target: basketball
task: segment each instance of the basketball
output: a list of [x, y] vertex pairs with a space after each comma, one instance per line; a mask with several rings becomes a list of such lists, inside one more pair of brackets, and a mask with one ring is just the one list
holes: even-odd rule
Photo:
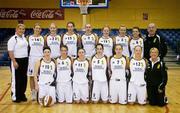
[[42, 102], [42, 106], [45, 107], [49, 107], [51, 105], [52, 101], [52, 97], [48, 95], [47, 95], [43, 97]]

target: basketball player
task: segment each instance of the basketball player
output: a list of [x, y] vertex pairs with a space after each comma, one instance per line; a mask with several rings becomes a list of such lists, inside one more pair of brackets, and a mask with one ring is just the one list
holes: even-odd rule
[[88, 60], [85, 57], [85, 50], [81, 48], [78, 51], [78, 55], [77, 59], [74, 60], [73, 67], [73, 98], [76, 103], [81, 103], [79, 102], [86, 103], [87, 103], [89, 99], [89, 93], [88, 82], [88, 78], [89, 64]]
[[123, 48], [122, 54], [125, 56], [130, 57], [130, 53], [129, 50], [130, 48], [129, 47], [130, 37], [127, 36], [126, 31], [126, 26], [121, 25], [119, 29], [119, 35], [112, 39], [114, 39], [114, 44], [121, 44]]
[[57, 36], [57, 27], [55, 23], [51, 23], [49, 28], [50, 32], [50, 33], [51, 34], [46, 37], [45, 38], [46, 45], [50, 47], [51, 51], [51, 58], [56, 58], [60, 56], [60, 52], [61, 38], [58, 34]]
[[75, 24], [72, 22], [68, 22], [67, 25], [67, 31], [63, 36], [62, 35], [63, 39], [62, 41], [65, 46], [66, 44], [69, 50], [68, 51], [68, 55], [74, 59], [77, 57], [77, 49], [80, 45], [80, 40], [79, 35], [77, 35], [74, 31]]
[[55, 91], [56, 72], [56, 65], [54, 59], [53, 60], [50, 56], [51, 52], [51, 49], [48, 47], [44, 47], [43, 50], [43, 58], [42, 58], [38, 61], [36, 62], [34, 74], [35, 86], [35, 88], [38, 92], [38, 98], [39, 98], [38, 100], [41, 105], [42, 105], [42, 101], [43, 97], [48, 95], [52, 97], [52, 101], [51, 105], [55, 103], [56, 102]]
[[130, 46], [131, 56], [132, 58], [134, 54], [134, 50], [135, 46], [139, 45], [140, 46], [142, 47], [142, 52], [141, 57], [143, 57], [144, 45], [143, 39], [141, 35], [139, 27], [133, 27], [132, 32], [132, 39], [130, 41]]
[[85, 27], [85, 34], [82, 35], [81, 39], [82, 45], [86, 52], [86, 58], [90, 59], [95, 53], [95, 45], [97, 44], [98, 40], [98, 36], [96, 34], [92, 33], [92, 28], [90, 24], [86, 24]]
[[147, 94], [146, 90], [145, 73], [146, 68], [147, 64], [147, 61], [144, 59], [143, 59], [141, 55], [142, 55], [142, 47], [140, 45], [136, 45], [134, 49], [134, 53], [135, 53], [133, 58], [130, 61], [130, 70], [131, 76], [128, 89], [128, 101], [130, 104], [134, 104], [136, 101], [137, 98], [138, 103], [142, 105], [146, 104], [146, 96]]
[[110, 103], [114, 103], [127, 104], [127, 89], [126, 72], [128, 73], [129, 71], [128, 70], [129, 62], [128, 57], [126, 57], [122, 55], [123, 49], [123, 48], [120, 44], [116, 44], [114, 50], [115, 48], [115, 55], [110, 58], [109, 66], [110, 76], [110, 100], [109, 98]]
[[102, 28], [102, 30], [103, 36], [99, 39], [99, 43], [103, 44], [104, 48], [104, 54], [108, 57], [112, 56], [113, 45], [113, 41], [111, 37], [109, 36], [110, 32], [110, 27], [108, 26], [106, 26]]
[[72, 70], [72, 60], [68, 55], [68, 47], [66, 45], [62, 45], [60, 51], [61, 49], [61, 56], [56, 60], [57, 66], [57, 80], [56, 78], [57, 83], [56, 87], [57, 97], [57, 101], [61, 103], [65, 102], [68, 103], [72, 103], [72, 76], [71, 78]]
[[107, 58], [104, 54], [103, 51], [104, 53], [104, 48], [102, 44], [97, 44], [96, 47], [96, 54], [92, 57], [91, 64], [92, 77], [93, 83], [92, 96], [92, 100], [94, 103], [98, 103], [100, 99], [101, 99], [103, 103], [107, 103], [108, 99], [108, 81], [107, 68], [108, 64], [106, 63], [108, 63]]
[[35, 63], [43, 57], [43, 53], [44, 39], [40, 34], [41, 32], [41, 26], [37, 23], [36, 23], [33, 30], [34, 30], [34, 34], [28, 37], [27, 39], [29, 43], [30, 51], [29, 61], [28, 70], [28, 75], [30, 78], [30, 82], [31, 94], [33, 102], [35, 99], [36, 101], [36, 96], [37, 98], [36, 93], [37, 93], [35, 89], [34, 76], [33, 74], [34, 72]]

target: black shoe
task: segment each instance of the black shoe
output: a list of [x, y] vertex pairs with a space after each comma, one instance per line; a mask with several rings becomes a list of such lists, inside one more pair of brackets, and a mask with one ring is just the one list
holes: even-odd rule
[[27, 102], [27, 98], [25, 97], [24, 97], [20, 99], [22, 100], [20, 101]]
[[17, 100], [13, 100], [12, 102], [19, 103], [22, 101], [19, 99], [15, 99]]

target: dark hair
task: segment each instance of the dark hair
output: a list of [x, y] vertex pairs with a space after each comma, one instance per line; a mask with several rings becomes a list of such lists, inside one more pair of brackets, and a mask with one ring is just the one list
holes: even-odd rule
[[77, 57], [79, 57], [78, 54], [79, 51], [82, 50], [85, 52], [86, 52], [84, 48], [78, 48], [77, 53]]
[[46, 49], [50, 50], [51, 53], [51, 50], [49, 46], [44, 46], [43, 49], [43, 53]]
[[68, 24], [66, 25], [67, 27], [69, 23], [70, 24], [72, 24], [74, 28], [75, 26], [74, 22], [70, 21], [66, 23]]
[[131, 30], [136, 29], [139, 31], [139, 37], [143, 38], [142, 37], [141, 32], [139, 27], [136, 26], [132, 28], [133, 29]]
[[97, 46], [101, 46], [103, 50], [104, 48], [103, 44], [99, 43], [96, 45], [96, 48], [97, 50]]
[[115, 55], [116, 54], [115, 50], [117, 46], [121, 46], [122, 50], [123, 48], [124, 47], [120, 44], [116, 44], [113, 48], [113, 54]]
[[60, 49], [65, 48], [68, 52], [68, 47], [66, 45], [62, 45], [61, 44]]

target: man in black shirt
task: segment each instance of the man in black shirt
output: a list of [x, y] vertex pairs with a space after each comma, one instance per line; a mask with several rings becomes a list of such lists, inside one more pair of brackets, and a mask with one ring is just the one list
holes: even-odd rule
[[160, 59], [164, 60], [162, 59], [166, 56], [167, 50], [167, 46], [163, 38], [156, 34], [157, 29], [155, 24], [154, 23], [150, 23], [148, 26], [147, 30], [148, 32], [147, 36], [145, 37], [144, 46], [144, 56], [147, 60], [148, 59], [150, 58], [149, 53], [151, 48], [154, 47], [158, 49], [159, 51], [159, 55]]
[[164, 62], [160, 60], [160, 58], [158, 56], [159, 52], [157, 48], [151, 48], [150, 51], [150, 56], [151, 58], [149, 59], [149, 63], [146, 74], [147, 89], [149, 104], [152, 105], [164, 106], [166, 103], [165, 91], [165, 87], [167, 83], [168, 78], [167, 77], [167, 69]]

